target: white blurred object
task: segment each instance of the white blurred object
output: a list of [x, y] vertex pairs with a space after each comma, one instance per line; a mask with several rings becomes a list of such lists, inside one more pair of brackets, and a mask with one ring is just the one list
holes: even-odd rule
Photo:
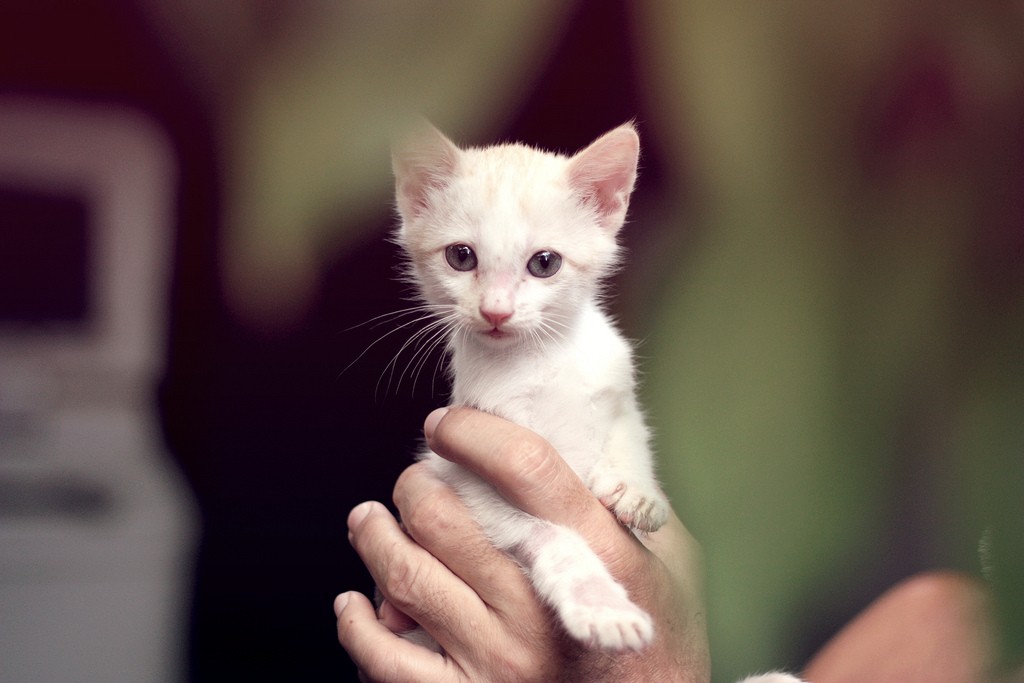
[[[14, 298], [0, 296], [0, 681], [171, 681], [185, 678], [184, 641], [197, 520], [193, 502], [161, 439], [153, 385], [163, 364], [173, 240], [176, 169], [172, 150], [160, 129], [140, 114], [121, 108], [54, 100], [2, 97], [0, 109], [0, 244], [0, 282], [8, 293], [24, 291], [25, 300], [42, 301], [38, 311]], [[39, 240], [33, 209], [52, 201], [79, 208], [83, 220], [51, 230], [52, 243]], [[63, 249], [84, 262], [81, 272], [69, 272], [47, 257]], [[51, 309], [45, 300], [79, 299], [85, 306]], [[59, 238], [78, 235], [66, 245]], [[41, 286], [44, 296], [30, 299]]]

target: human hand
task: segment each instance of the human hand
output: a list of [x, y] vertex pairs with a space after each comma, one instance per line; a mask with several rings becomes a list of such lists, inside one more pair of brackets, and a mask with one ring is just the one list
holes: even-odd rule
[[[372, 574], [384, 597], [378, 616], [366, 596], [350, 591], [337, 598], [338, 637], [367, 680], [394, 683], [409, 681], [708, 681], [709, 664], [700, 581], [698, 546], [674, 514], [661, 529], [640, 539], [620, 525], [549, 445], [536, 434], [488, 414], [463, 408], [432, 412], [424, 426], [429, 447], [438, 454], [473, 471], [493, 484], [510, 502], [533, 515], [573, 528], [584, 537], [637, 604], [649, 612], [655, 623], [655, 641], [642, 652], [613, 654], [587, 648], [566, 636], [548, 608], [540, 602], [518, 565], [490, 543], [455, 493], [421, 462], [406, 469], [395, 486], [394, 499], [405, 524], [405, 532], [382, 504], [370, 502], [356, 507], [349, 516], [350, 541]], [[395, 635], [416, 623], [423, 627], [446, 651], [440, 654]]]

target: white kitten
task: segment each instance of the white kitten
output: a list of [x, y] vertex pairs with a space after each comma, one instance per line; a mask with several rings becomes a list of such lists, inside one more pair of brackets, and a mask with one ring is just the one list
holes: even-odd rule
[[[571, 158], [515, 144], [461, 150], [433, 128], [393, 155], [398, 209], [402, 220], [396, 239], [409, 255], [410, 275], [446, 334], [455, 404], [473, 406], [530, 428], [546, 438], [623, 524], [640, 531], [656, 531], [665, 521], [670, 508], [654, 477], [648, 432], [635, 398], [635, 381], [631, 350], [600, 306], [602, 281], [618, 264], [616, 235], [623, 224], [636, 175], [640, 141], [631, 123], [611, 131]], [[458, 491], [495, 544], [520, 561], [541, 597], [551, 604], [571, 636], [595, 646], [613, 650], [642, 648], [654, 638], [651, 619], [631, 599], [580, 536], [569, 529], [530, 516], [509, 505], [492, 487], [463, 469], [428, 452], [436, 471]]]
[[[654, 477], [647, 430], [635, 399], [635, 381], [631, 350], [600, 307], [602, 281], [618, 264], [616, 235], [623, 224], [636, 175], [640, 141], [631, 123], [607, 133], [571, 158], [514, 144], [462, 151], [432, 127], [393, 157], [400, 224], [397, 239], [409, 256], [409, 272], [425, 304], [437, 320], [423, 336], [447, 341], [454, 403], [476, 407], [529, 427], [546, 438], [623, 524], [639, 531], [654, 531], [665, 522], [670, 508]], [[579, 535], [569, 529], [530, 516], [508, 504], [494, 489], [471, 473], [427, 451], [435, 470], [458, 491], [494, 543], [520, 561], [539, 594], [550, 603], [571, 635], [588, 644], [612, 650], [643, 648], [654, 638], [651, 618], [633, 602]], [[748, 678], [743, 683], [800, 683], [789, 674], [776, 673]], [[434, 644], [420, 632], [413, 639]]]

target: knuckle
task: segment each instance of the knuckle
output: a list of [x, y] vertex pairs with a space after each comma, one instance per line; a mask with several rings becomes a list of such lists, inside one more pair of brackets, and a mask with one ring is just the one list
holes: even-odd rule
[[537, 642], [548, 642], [543, 640], [535, 640], [522, 643], [510, 643], [495, 654], [499, 669], [505, 673], [504, 680], [522, 682], [538, 682], [555, 680], [557, 676], [551, 666], [551, 653], [546, 650], [537, 650]]
[[400, 610], [405, 611], [422, 602], [424, 588], [427, 584], [429, 569], [424, 563], [420, 562], [404, 553], [390, 553], [385, 569], [382, 590], [390, 601]]
[[449, 497], [442, 489], [436, 489], [418, 498], [413, 504], [407, 506], [408, 510], [403, 513], [403, 522], [409, 534], [415, 539], [421, 542], [425, 540], [446, 534], [451, 526], [449, 512]]
[[374, 681], [389, 681], [398, 680], [402, 667], [399, 658], [392, 648], [382, 648], [369, 652], [360, 664], [360, 669]]
[[393, 500], [400, 510], [404, 510], [405, 506], [404, 503], [412, 498], [418, 489], [418, 485], [422, 478], [428, 471], [428, 463], [421, 461], [409, 466], [400, 474], [396, 482], [393, 492]]
[[536, 436], [512, 439], [504, 444], [499, 455], [499, 461], [520, 490], [527, 491], [543, 488], [555, 478], [558, 472], [558, 462], [553, 447], [546, 441]]

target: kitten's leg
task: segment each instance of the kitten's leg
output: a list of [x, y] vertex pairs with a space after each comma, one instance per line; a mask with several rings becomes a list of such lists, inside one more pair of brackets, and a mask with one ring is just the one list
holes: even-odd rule
[[522, 565], [539, 596], [552, 607], [570, 635], [579, 640], [609, 650], [641, 649], [653, 639], [653, 626], [651, 618], [630, 600], [624, 587], [615, 580], [600, 559], [577, 533], [569, 529], [532, 516], [514, 507], [477, 476], [452, 463], [429, 454], [428, 458], [441, 478], [448, 482], [456, 489], [492, 542], [499, 548], [508, 552]]
[[587, 644], [610, 650], [640, 650], [653, 640], [653, 625], [650, 616], [631, 601], [624, 587], [616, 581], [582, 538], [572, 530], [531, 517], [532, 523], [511, 551], [526, 569], [538, 594], [553, 607], [569, 634]]
[[635, 405], [631, 405], [612, 423], [602, 457], [593, 465], [588, 483], [591, 490], [616, 516], [625, 525], [641, 531], [654, 531], [661, 527], [668, 518], [670, 507], [654, 476], [652, 457], [648, 444], [649, 436], [641, 414]]

